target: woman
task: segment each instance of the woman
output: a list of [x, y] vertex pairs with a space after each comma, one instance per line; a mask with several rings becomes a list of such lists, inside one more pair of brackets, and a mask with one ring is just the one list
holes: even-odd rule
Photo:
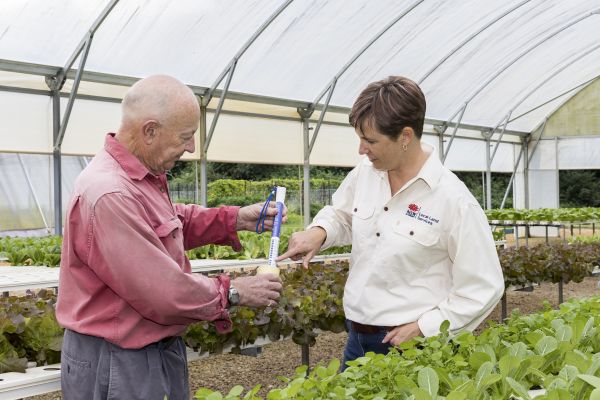
[[304, 267], [320, 249], [352, 243], [350, 269], [343, 300], [349, 335], [344, 354], [344, 363], [362, 356], [367, 352], [386, 353], [392, 345], [397, 345], [419, 335], [430, 336], [438, 334], [440, 325], [447, 319], [450, 323], [450, 331], [473, 330], [491, 311], [501, 297], [504, 290], [503, 278], [490, 228], [481, 207], [463, 183], [449, 170], [442, 165], [432, 147], [421, 143], [426, 107], [424, 95], [416, 83], [404, 77], [390, 77], [369, 85], [359, 96], [352, 108], [349, 118], [360, 140], [359, 154], [366, 156], [348, 175], [333, 196], [333, 204], [322, 209], [305, 231], [296, 233], [290, 238], [288, 249], [279, 259], [291, 258], [295, 260], [303, 258]]

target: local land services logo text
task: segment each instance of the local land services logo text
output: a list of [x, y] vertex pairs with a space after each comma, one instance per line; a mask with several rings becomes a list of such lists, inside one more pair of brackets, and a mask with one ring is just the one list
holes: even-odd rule
[[435, 223], [439, 223], [439, 219], [434, 218], [421, 212], [421, 207], [413, 203], [412, 203], [408, 205], [408, 208], [406, 212], [406, 215], [410, 217], [415, 218], [420, 221], [424, 222], [430, 225], [432, 225]]

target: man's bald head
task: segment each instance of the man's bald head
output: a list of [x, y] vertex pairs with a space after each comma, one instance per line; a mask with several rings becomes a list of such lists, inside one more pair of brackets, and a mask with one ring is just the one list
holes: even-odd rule
[[135, 156], [153, 173], [157, 175], [171, 169], [186, 151], [191, 153], [195, 152], [195, 145], [194, 132], [198, 129], [200, 114], [200, 109], [196, 98], [191, 89], [175, 78], [164, 75], [154, 75], [136, 82], [127, 92], [122, 103], [122, 116], [121, 125], [115, 138]]
[[199, 107], [194, 94], [191, 89], [175, 78], [165, 75], [155, 75], [143, 79], [134, 84], [127, 92], [122, 103], [122, 128], [126, 128], [132, 124], [136, 125], [150, 119], [153, 119], [167, 123], [173, 118], [177, 118], [181, 113], [199, 115]]

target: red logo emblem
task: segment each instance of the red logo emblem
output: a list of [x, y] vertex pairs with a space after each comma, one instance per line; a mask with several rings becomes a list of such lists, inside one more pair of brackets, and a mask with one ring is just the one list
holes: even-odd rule
[[420, 207], [413, 203], [408, 206], [408, 207], [411, 211], [416, 212], [418, 212], [420, 209]]

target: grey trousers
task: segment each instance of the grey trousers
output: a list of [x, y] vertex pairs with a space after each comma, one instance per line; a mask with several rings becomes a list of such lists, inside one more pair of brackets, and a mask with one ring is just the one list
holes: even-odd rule
[[180, 337], [151, 344], [141, 349], [123, 349], [100, 338], [81, 334], [67, 329], [64, 334], [61, 362], [61, 377], [62, 399], [70, 400], [190, 400], [186, 348], [182, 338]]

